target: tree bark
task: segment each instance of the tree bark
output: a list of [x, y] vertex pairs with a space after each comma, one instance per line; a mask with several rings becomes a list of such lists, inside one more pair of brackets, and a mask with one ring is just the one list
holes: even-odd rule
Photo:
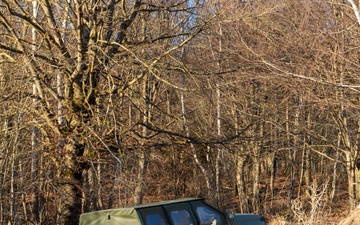
[[249, 198], [248, 197], [246, 193], [246, 184], [244, 180], [243, 168], [245, 163], [246, 158], [243, 154], [244, 149], [239, 149], [239, 151], [236, 155], [236, 179], [237, 183], [236, 184], [239, 201], [240, 213], [244, 213], [249, 212], [248, 203]]
[[59, 168], [58, 169], [59, 188], [62, 191], [59, 203], [57, 209], [59, 213], [57, 219], [57, 223], [65, 225], [65, 224], [74, 225], [78, 224], [81, 211], [82, 207], [82, 199], [81, 201], [82, 193], [81, 189], [82, 183], [82, 173], [84, 168], [80, 167], [77, 162], [76, 158], [82, 156], [84, 149], [84, 144], [78, 143], [74, 143], [76, 140], [72, 139], [72, 143], [66, 143], [64, 147], [65, 153]]
[[143, 202], [143, 197], [144, 193], [143, 192], [144, 186], [145, 180], [144, 182], [145, 176], [147, 159], [146, 158], [146, 150], [142, 149], [138, 149], [138, 168], [136, 184], [133, 197], [135, 199], [133, 200], [135, 205], [142, 204]]
[[[192, 151], [193, 158], [196, 164], [200, 169], [202, 172], [204, 176], [206, 186], [207, 190], [207, 195], [211, 197], [211, 192], [212, 188], [211, 183], [211, 175], [209, 174], [208, 173], [206, 169], [202, 163], [199, 159], [194, 143], [190, 142], [190, 147]], [[186, 137], [190, 137], [190, 130], [187, 121], [186, 113], [187, 113], [185, 101], [185, 95], [184, 91], [181, 91], [181, 97], [180, 95], [181, 101], [181, 111], [184, 129], [186, 136]], [[180, 84], [182, 88], [186, 87], [185, 85], [185, 81], [182, 73], [180, 73]]]
[[[38, 181], [39, 175], [39, 148], [38, 144], [39, 134], [39, 130], [35, 125], [32, 130], [32, 142], [31, 144], [32, 148], [32, 152], [31, 175], [31, 180], [33, 185], [32, 196], [32, 212], [33, 218], [36, 223], [40, 222], [40, 208], [39, 185], [39, 179]], [[38, 4], [37, 0], [33, 0], [32, 3], [32, 13], [34, 18], [36, 19], [37, 17], [39, 4]], [[32, 39], [33, 43], [36, 43], [37, 34], [35, 28], [32, 28]], [[38, 103], [37, 97], [33, 98], [33, 104], [34, 110], [38, 110]], [[33, 84], [33, 96], [38, 96], [38, 92], [37, 88], [35, 84]], [[35, 51], [35, 45], [31, 50]]]

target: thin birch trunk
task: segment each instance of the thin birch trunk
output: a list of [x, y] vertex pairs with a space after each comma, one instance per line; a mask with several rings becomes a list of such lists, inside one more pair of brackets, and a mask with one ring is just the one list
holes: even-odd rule
[[[23, 209], [23, 216], [25, 221], [28, 221], [27, 207], [26, 204], [26, 197], [25, 192], [22, 192], [21, 195], [21, 201]], [[19, 160], [18, 162], [19, 174], [20, 186], [22, 186], [23, 187], [25, 183], [24, 177], [24, 173], [22, 160]]]
[[[310, 151], [308, 147], [306, 145], [306, 140], [304, 140], [303, 150], [304, 152], [304, 161], [305, 165], [304, 172], [304, 177], [305, 185], [309, 187], [310, 187], [312, 181], [311, 178], [311, 160]], [[307, 126], [308, 130], [310, 130], [312, 129], [311, 124], [311, 116], [309, 111], [307, 118]], [[309, 188], [305, 188], [305, 193], [310, 197], [312, 193], [311, 194], [311, 190]], [[311, 137], [307, 137], [308, 140]], [[301, 180], [300, 181], [301, 183]]]
[[[248, 197], [246, 194], [246, 185], [244, 179], [244, 165], [246, 160], [246, 156], [244, 155], [245, 149], [241, 146], [234, 154], [236, 166], [236, 190], [238, 195], [239, 207], [240, 213], [249, 212], [248, 203]], [[234, 119], [235, 123], [234, 125], [236, 132], [237, 137], [239, 134], [238, 129], [239, 131], [239, 121], [237, 113], [235, 109], [236, 109], [236, 105], [234, 104], [232, 112]]]
[[[201, 162], [197, 154], [196, 149], [193, 143], [191, 142], [190, 141], [190, 146], [192, 150], [194, 160], [196, 164], [200, 169], [204, 175], [206, 187], [207, 188], [208, 196], [211, 196], [211, 192], [212, 188], [211, 187], [210, 176]], [[186, 110], [185, 103], [185, 95], [184, 91], [181, 91], [181, 97], [180, 95], [181, 100], [181, 104], [182, 116], [185, 132], [187, 137], [190, 137], [190, 130], [187, 124]], [[185, 82], [183, 76], [184, 75], [180, 73], [180, 84], [183, 89], [185, 86]], [[181, 54], [184, 54], [184, 49], [182, 51], [183, 53]]]
[[10, 212], [11, 222], [12, 220], [14, 225], [15, 224], [16, 218], [16, 213], [15, 192], [16, 194], [15, 185], [15, 175], [16, 171], [15, 164], [15, 147], [12, 152], [11, 161], [11, 167], [10, 184]]
[[354, 157], [355, 147], [352, 146], [350, 137], [348, 129], [346, 114], [344, 110], [344, 107], [341, 103], [341, 107], [342, 111], [339, 114], [340, 119], [339, 120], [343, 129], [341, 132], [343, 142], [346, 148], [345, 152], [346, 164], [346, 168], [348, 179], [348, 185], [349, 201], [350, 209], [354, 209], [355, 207], [356, 193], [356, 185], [354, 163]]
[[348, 181], [348, 187], [349, 201], [350, 209], [354, 209], [355, 207], [355, 184], [354, 175], [353, 160], [351, 154], [351, 152], [350, 151], [345, 153], [346, 159], [346, 166]]
[[[13, 116], [9, 115], [5, 117], [4, 126], [4, 140], [7, 140], [2, 142], [1, 141], [0, 163], [0, 224], [5, 224], [6, 222], [6, 218], [10, 216], [8, 213], [6, 215], [7, 210], [3, 210], [8, 208], [8, 204], [6, 204], [4, 200], [4, 198], [8, 190], [8, 185], [4, 185], [6, 180], [8, 180], [8, 173], [12, 174], [12, 170], [7, 167], [13, 162], [12, 157], [14, 148], [10, 148], [9, 145], [10, 146], [9, 142], [16, 141], [13, 143], [16, 143], [17, 137], [16, 133], [15, 139], [11, 136], [9, 131], [13, 128]], [[5, 77], [1, 77], [2, 80]], [[5, 195], [3, 196], [4, 191]]]
[[[274, 199], [274, 195], [275, 181], [278, 164], [278, 160], [275, 158], [275, 154], [274, 152], [272, 159], [271, 172], [270, 183], [271, 199], [272, 200]], [[271, 203], [272, 205], [272, 202]]]
[[[39, 155], [38, 146], [39, 132], [38, 128], [34, 125], [32, 132], [32, 142], [31, 144], [32, 148], [32, 152], [31, 175], [31, 181], [33, 185], [32, 196], [32, 213], [34, 220], [34, 221], [38, 223], [40, 218], [39, 211], [40, 206], [39, 199], [39, 188], [38, 184], [39, 168]], [[33, 106], [35, 110], [38, 110], [38, 105], [37, 107], [38, 101], [36, 97], [37, 95], [38, 97], [38, 90], [36, 84], [33, 84], [33, 96], [35, 96], [33, 99]], [[39, 5], [37, 1], [38, 0], [33, 0], [32, 3], [32, 8], [33, 16], [35, 19], [37, 18]], [[31, 33], [32, 31], [32, 39], [33, 43], [35, 43], [36, 43], [37, 39], [37, 34], [35, 28], [32, 28]], [[35, 44], [34, 44], [32, 50], [35, 51]]]
[[299, 185], [298, 191], [297, 198], [300, 198], [301, 196], [301, 189], [302, 183], [304, 176], [306, 160], [305, 161], [306, 153], [306, 145], [304, 144], [303, 146], [301, 160], [300, 170]]
[[[215, 180], [216, 192], [215, 196], [216, 202], [216, 206], [219, 207], [221, 203], [221, 197], [220, 192], [221, 194], [221, 179], [220, 179], [222, 171], [221, 170], [221, 164], [223, 160], [223, 152], [222, 148], [219, 146], [217, 147], [216, 166], [215, 164], [216, 170]], [[216, 102], [217, 108], [216, 106], [217, 112], [217, 137], [221, 137], [221, 107], [221, 95], [220, 84], [220, 80], [221, 79], [217, 78], [216, 83]], [[215, 61], [217, 61], [218, 72], [222, 71], [221, 70], [221, 62], [222, 42], [221, 40], [222, 36], [222, 30], [220, 24], [219, 26], [219, 36], [220, 34], [219, 43], [219, 59]]]
[[[346, 165], [348, 177], [348, 188], [350, 205], [350, 209], [354, 209], [355, 208], [357, 184], [355, 170], [354, 166], [355, 158], [357, 150], [357, 146], [353, 144], [352, 143], [348, 127], [347, 117], [345, 107], [342, 100], [344, 99], [344, 95], [343, 90], [340, 90], [340, 111], [338, 115], [339, 117], [340, 124], [342, 128], [342, 132], [341, 133], [344, 145], [345, 145], [346, 149], [345, 156], [346, 154]], [[344, 79], [344, 75], [342, 71], [341, 73], [340, 71], [340, 83], [342, 86]], [[339, 70], [343, 71], [341, 64]]]
[[[287, 146], [290, 146], [291, 143], [290, 138], [289, 117], [289, 107], [288, 102], [286, 102], [285, 113], [285, 120], [286, 136], [286, 140]], [[292, 153], [291, 155], [292, 150], [289, 149], [289, 165], [288, 165], [290, 168], [290, 184], [289, 197], [288, 202], [291, 206], [292, 195], [293, 179], [294, 179], [293, 176]]]
[[[145, 175], [146, 171], [147, 151], [148, 150], [143, 147], [138, 150], [139, 152], [138, 163], [138, 167], [137, 182], [134, 193], [134, 204], [141, 204], [143, 200], [143, 192]], [[149, 108], [149, 104], [148, 99], [150, 99], [150, 97], [148, 92], [149, 84], [149, 76], [145, 74], [144, 79], [142, 85], [142, 95], [144, 100], [143, 104], [144, 108], [144, 111], [142, 117], [142, 121], [144, 124], [148, 124], [150, 115]], [[148, 132], [147, 128], [143, 125], [142, 132], [143, 137], [146, 137]], [[145, 144], [143, 140], [142, 146]]]
[[145, 175], [146, 163], [146, 154], [144, 149], [141, 149], [137, 150], [141, 152], [139, 152], [138, 163], [138, 167], [137, 184], [134, 191], [134, 203], [135, 205], [142, 204], [143, 198], [144, 179]]
[[354, 158], [354, 176], [355, 182], [354, 180], [355, 190], [355, 199], [357, 203], [360, 201], [360, 164], [359, 166], [360, 159], [360, 155], [358, 147], [359, 146], [360, 126], [360, 119], [358, 119], [357, 124], [358, 128], [355, 140], [354, 147], [354, 152], [353, 150]]
[[341, 143], [341, 137], [339, 132], [338, 137], [336, 149], [336, 153], [335, 160], [333, 167], [333, 177], [331, 187], [330, 200], [333, 201], [335, 197], [336, 191], [337, 172], [338, 165], [339, 155], [340, 150], [339, 150]]
[[[141, 148], [137, 151], [139, 151], [138, 156], [139, 154], [138, 161], [138, 171], [136, 185], [134, 193], [134, 204], [141, 204], [143, 200], [143, 191], [144, 187], [145, 177], [147, 166], [147, 149], [143, 147], [145, 140], [141, 140]], [[150, 100], [151, 98], [149, 89], [150, 81], [149, 82], [150, 76], [144, 71], [142, 71], [143, 75], [142, 86], [140, 85], [142, 92], [142, 96], [143, 100], [142, 104], [144, 109], [143, 108], [143, 112], [140, 112], [140, 118], [142, 115], [142, 121], [144, 124], [148, 124], [150, 120]], [[142, 34], [140, 38], [143, 40], [145, 39], [146, 29], [144, 19], [141, 22], [141, 30]], [[143, 137], [146, 137], [148, 134], [148, 130], [144, 125], [141, 132]], [[129, 108], [129, 116], [131, 112], [131, 108]], [[141, 51], [144, 53], [144, 50]], [[131, 119], [129, 122], [131, 123]]]
[[[360, 199], [360, 168], [356, 168], [354, 172], [354, 177], [355, 192], [355, 196], [357, 203]], [[350, 3], [356, 17], [358, 24], [359, 26], [360, 24], [360, 14], [359, 10], [360, 2], [359, 0], [357, 4], [352, 0], [348, 0], [349, 4]], [[359, 154], [358, 149], [356, 149], [356, 151], [354, 153], [356, 161], [360, 158]], [[359, 137], [356, 137], [356, 142], [358, 142], [354, 145], [358, 148]], [[360, 125], [360, 121], [358, 121], [358, 132], [357, 136], [359, 136]]]
[[[4, 143], [1, 143], [0, 156], [0, 224], [4, 224], [4, 217], [3, 198], [3, 185], [2, 185], [4, 181], [5, 165], [6, 155], [6, 149], [9, 149], [5, 147]], [[6, 81], [3, 69], [3, 65], [0, 65], [0, 87], [3, 88], [4, 86]], [[4, 124], [4, 133], [7, 140], [8, 140], [8, 136], [7, 131], [9, 127], [8, 118], [6, 118]], [[6, 111], [5, 109], [4, 112]]]
[[[66, 46], [67, 38], [66, 32], [68, 24], [68, 20], [67, 16], [69, 15], [69, 5], [71, 4], [71, 0], [67, 0], [68, 5], [65, 6], [65, 10], [66, 14], [63, 20], [62, 29], [62, 34], [64, 46], [65, 44]], [[65, 109], [64, 103], [63, 105], [59, 100], [58, 105], [58, 114], [57, 121], [58, 119], [58, 124], [62, 127], [66, 125], [66, 120], [64, 108]], [[64, 96], [64, 89], [63, 85], [64, 85], [62, 74], [62, 73], [58, 72], [56, 76], [56, 81], [57, 93], [60, 98], [63, 98]], [[62, 146], [64, 145], [63, 141], [61, 139], [59, 145]]]
[[[249, 211], [248, 206], [248, 197], [247, 197], [245, 188], [246, 186], [244, 179], [243, 169], [245, 161], [245, 157], [241, 154], [238, 153], [236, 157], [236, 174], [237, 190], [239, 199], [240, 209], [240, 213], [248, 212]], [[244, 149], [239, 150], [240, 152], [244, 151]]]
[[[296, 163], [295, 163], [297, 159], [296, 158], [298, 147], [299, 138], [300, 126], [300, 117], [302, 106], [303, 101], [301, 97], [299, 96], [297, 96], [297, 104], [298, 104], [295, 112], [294, 125], [294, 130], [293, 145], [291, 148], [291, 178], [290, 197], [290, 201], [291, 203], [293, 196], [294, 198], [295, 187], [296, 167], [295, 168]], [[300, 183], [301, 185], [301, 180]]]
[[[17, 152], [17, 148], [19, 137], [19, 132], [16, 128], [16, 133], [14, 138], [12, 152], [11, 151], [10, 164], [11, 165], [10, 172], [10, 214], [11, 220], [13, 225], [17, 225], [18, 223], [17, 218], [16, 197], [16, 191], [17, 193], [16, 187], [16, 183], [18, 171], [17, 170], [16, 164]], [[19, 124], [15, 125], [18, 126], [18, 125]]]
[[253, 145], [253, 152], [252, 159], [253, 163], [252, 174], [252, 181], [253, 185], [252, 196], [253, 194], [252, 201], [252, 208], [253, 212], [257, 212], [259, 208], [259, 202], [260, 198], [259, 193], [260, 173], [260, 147], [258, 143], [254, 142]]

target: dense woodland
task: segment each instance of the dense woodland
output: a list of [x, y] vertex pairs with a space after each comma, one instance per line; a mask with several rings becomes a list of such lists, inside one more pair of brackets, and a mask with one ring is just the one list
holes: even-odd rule
[[271, 222], [302, 224], [324, 224], [324, 218], [340, 216], [357, 206], [360, 200], [360, 29], [358, 5], [350, 0], [130, 0], [0, 0], [0, 224], [77, 224], [79, 215], [84, 212], [184, 197], [201, 197], [222, 209], [231, 208], [235, 211], [261, 213]]

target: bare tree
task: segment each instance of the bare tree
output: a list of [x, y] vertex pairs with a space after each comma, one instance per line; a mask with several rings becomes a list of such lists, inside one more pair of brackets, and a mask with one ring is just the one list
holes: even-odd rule
[[[57, 172], [54, 178], [57, 182], [56, 187], [60, 192], [56, 208], [58, 217], [57, 224], [76, 224], [78, 216], [81, 212], [82, 180], [82, 175], [89, 167], [86, 157], [94, 151], [90, 144], [95, 141], [97, 147], [105, 148], [107, 152], [113, 154], [113, 150], [108, 147], [113, 143], [104, 141], [102, 133], [98, 128], [95, 115], [97, 108], [101, 110], [104, 105], [101, 99], [106, 99], [112, 95], [126, 95], [133, 85], [149, 80], [170, 84], [161, 72], [163, 68], [160, 62], [173, 52], [187, 43], [205, 27], [206, 23], [200, 21], [195, 23], [188, 19], [193, 16], [192, 12], [198, 9], [199, 2], [193, 1], [188, 6], [187, 2], [169, 1], [164, 8], [162, 0], [150, 3], [146, 1], [109, 1], [105, 3], [97, 1], [84, 2], [79, 0], [71, 1], [45, 1], [39, 2], [39, 10], [37, 14], [37, 18], [32, 15], [30, 8], [14, 0], [6, 0], [1, 3], [2, 10], [0, 14], [2, 28], [6, 34], [0, 48], [10, 52], [23, 60], [24, 66], [29, 70], [29, 77], [33, 82], [38, 92], [32, 96], [38, 103], [39, 107], [36, 113], [40, 116], [37, 123], [42, 124], [42, 133], [51, 140], [64, 140], [64, 148], [50, 150], [49, 155], [55, 164]], [[21, 35], [18, 24], [26, 25], [34, 31], [33, 40]], [[136, 123], [146, 125], [152, 123], [147, 111], [140, 110], [144, 119]], [[58, 105], [64, 106], [65, 122], [58, 123], [55, 118], [64, 118], [57, 111]], [[165, 29], [161, 31], [161, 25], [165, 20], [160, 16], [167, 14], [170, 22]], [[61, 76], [63, 81], [64, 94], [55, 87], [62, 89], [53, 74]], [[186, 32], [182, 32], [178, 24], [187, 24], [189, 28]], [[109, 136], [116, 135], [118, 131], [110, 130], [105, 134]], [[183, 14], [183, 20], [176, 20], [179, 13]], [[126, 67], [130, 68], [136, 66], [135, 70], [127, 71]], [[168, 44], [163, 43], [166, 39], [171, 40]], [[140, 96], [146, 101], [149, 96]], [[147, 134], [142, 133], [141, 137], [146, 138]], [[159, 22], [159, 27], [151, 25]], [[13, 44], [7, 44], [11, 38]], [[159, 46], [151, 50], [150, 46]], [[142, 32], [141, 36], [137, 35]]]

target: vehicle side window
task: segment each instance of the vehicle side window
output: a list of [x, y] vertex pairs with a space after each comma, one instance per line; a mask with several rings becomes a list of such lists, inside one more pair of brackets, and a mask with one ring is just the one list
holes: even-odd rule
[[140, 212], [145, 225], [167, 225], [166, 219], [165, 218], [164, 213], [161, 207], [152, 207], [148, 208], [140, 209]]
[[194, 210], [200, 222], [200, 225], [225, 225], [225, 219], [224, 215], [215, 209], [201, 202], [196, 202], [192, 203]]
[[148, 214], [150, 215], [146, 215], [146, 224], [149, 225], [165, 225], [165, 223], [162, 217], [158, 214]]
[[172, 211], [170, 214], [172, 220], [174, 225], [190, 225], [194, 224], [192, 222], [189, 214], [188, 211], [184, 210], [180, 210], [178, 211]]
[[176, 203], [174, 204], [166, 205], [165, 207], [166, 211], [170, 218], [172, 223], [172, 225], [194, 225], [196, 224], [196, 220], [191, 212], [191, 209], [187, 203]]

